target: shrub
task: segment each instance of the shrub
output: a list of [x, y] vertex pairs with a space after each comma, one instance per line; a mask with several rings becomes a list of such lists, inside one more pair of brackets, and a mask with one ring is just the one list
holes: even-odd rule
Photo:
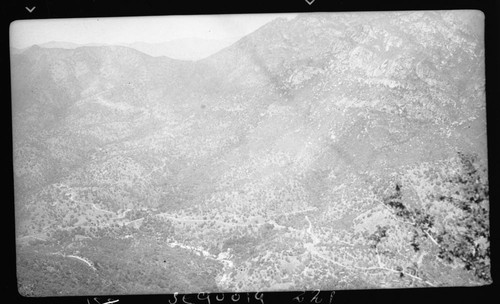
[[443, 230], [437, 237], [440, 247], [439, 256], [448, 261], [455, 259], [461, 260], [464, 264], [465, 269], [472, 270], [477, 277], [486, 281], [491, 281], [490, 270], [490, 249], [489, 244], [490, 240], [489, 227], [489, 189], [486, 168], [480, 166], [477, 155], [471, 154], [459, 153], [458, 155], [461, 165], [460, 171], [446, 181], [456, 195], [450, 196], [441, 195], [438, 199], [449, 202], [463, 211], [463, 215], [457, 222], [458, 228], [453, 230], [458, 232], [453, 232], [449, 230]]
[[[487, 282], [491, 281], [490, 271], [489, 222], [489, 200], [488, 183], [486, 169], [479, 164], [478, 156], [472, 154], [458, 153], [460, 168], [454, 175], [450, 176], [443, 181], [449, 191], [447, 194], [431, 195], [430, 199], [451, 203], [453, 207], [461, 210], [461, 216], [455, 220], [452, 226], [442, 223], [443, 228], [435, 233], [431, 232], [436, 223], [435, 216], [427, 209], [422, 206], [410, 209], [404, 205], [401, 191], [403, 184], [396, 184], [395, 191], [383, 200], [384, 204], [394, 211], [395, 216], [411, 226], [412, 234], [410, 245], [416, 253], [421, 249], [421, 244], [424, 239], [431, 239], [439, 248], [438, 257], [448, 263], [459, 261], [464, 265], [464, 269], [473, 272], [476, 277]], [[379, 228], [369, 239], [378, 244], [383, 237], [387, 237], [386, 230]]]

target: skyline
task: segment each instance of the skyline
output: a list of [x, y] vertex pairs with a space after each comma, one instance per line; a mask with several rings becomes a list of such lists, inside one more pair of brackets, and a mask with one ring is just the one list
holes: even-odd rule
[[96, 18], [54, 19], [32, 20], [19, 20], [11, 23], [9, 31], [10, 47], [21, 49], [50, 42], [65, 42], [79, 44], [119, 44], [140, 42], [147, 43], [161, 43], [179, 39], [191, 38], [213, 40], [237, 40], [261, 27], [265, 24], [279, 17], [292, 18], [298, 14], [243, 14], [239, 15], [200, 15], [178, 16], [130, 17]]

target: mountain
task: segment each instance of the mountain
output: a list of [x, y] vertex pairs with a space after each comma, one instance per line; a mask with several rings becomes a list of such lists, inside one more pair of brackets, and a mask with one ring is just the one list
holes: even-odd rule
[[59, 41], [51, 41], [45, 43], [39, 44], [37, 45], [43, 48], [53, 48], [70, 49], [74, 49], [79, 47], [88, 46], [103, 46], [108, 44], [96, 43], [80, 44], [76, 43]]
[[13, 47], [10, 47], [9, 50], [10, 53], [13, 54], [18, 54], [22, 53], [23, 50]]
[[[209, 56], [230, 45], [239, 39], [237, 36], [232, 38], [220, 39], [186, 38], [175, 39], [161, 43], [148, 43], [144, 42], [124, 43], [115, 44], [119, 46], [129, 47], [154, 57], [164, 56], [175, 59], [195, 61]], [[55, 41], [50, 41], [50, 42], [39, 44], [39, 47], [50, 49], [75, 49], [81, 47], [91, 47], [110, 46], [109, 44], [99, 43], [78, 44], [69, 42]], [[17, 51], [21, 52], [27, 49], [27, 48]]]
[[[431, 11], [427, 12], [331, 13], [298, 14], [294, 19], [277, 19], [204, 59], [191, 61], [152, 56], [126, 46], [87, 46], [67, 49], [33, 46], [20, 54], [11, 53], [12, 68], [14, 163], [20, 292], [26, 295], [137, 293], [219, 291], [243, 291], [483, 285], [489, 283], [489, 240], [484, 62], [483, 15], [474, 11]], [[62, 265], [79, 275], [71, 282]], [[147, 287], [132, 277], [151, 282]], [[87, 284], [100, 281], [101, 289]], [[159, 270], [175, 268], [167, 275]]]
[[136, 49], [142, 52], [155, 57], [160, 56], [165, 56], [176, 59], [183, 60], [198, 60], [209, 56], [230, 45], [239, 39], [237, 38], [219, 40], [215, 39], [189, 38], [180, 38], [161, 43], [151, 43], [139, 42], [123, 44], [122, 45]]

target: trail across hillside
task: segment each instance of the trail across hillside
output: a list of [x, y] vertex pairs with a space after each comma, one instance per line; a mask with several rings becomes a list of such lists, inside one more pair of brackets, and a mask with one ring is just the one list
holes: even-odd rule
[[75, 255], [67, 255], [60, 252], [56, 252], [54, 253], [50, 253], [53, 255], [59, 255], [64, 257], [76, 259], [84, 263], [93, 270], [96, 271], [98, 270], [94, 267], [94, 266], [92, 262], [88, 259], [84, 257], [82, 257]]

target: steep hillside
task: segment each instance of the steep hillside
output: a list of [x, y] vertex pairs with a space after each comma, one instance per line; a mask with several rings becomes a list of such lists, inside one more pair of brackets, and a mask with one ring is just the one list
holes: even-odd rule
[[[118, 292], [176, 292], [175, 278], [183, 279], [190, 291], [245, 291], [474, 285], [489, 284], [489, 235], [484, 64], [483, 15], [473, 11], [438, 11], [434, 12], [388, 12], [384, 13], [300, 14], [294, 19], [276, 19], [208, 58], [192, 62], [150, 56], [122, 46], [105, 46], [53, 49], [34, 47], [12, 56], [14, 161], [17, 229], [21, 259], [20, 283], [25, 293], [50, 295], [65, 278], [55, 274], [50, 288], [37, 290], [27, 263], [36, 248], [36, 260], [56, 272], [55, 262], [74, 255], [91, 261], [92, 274]], [[154, 271], [162, 261], [193, 258], [194, 263], [184, 265], [194, 274], [188, 278], [176, 271], [167, 279]], [[130, 274], [141, 270], [164, 282], [151, 288], [131, 283]], [[109, 239], [123, 248], [119, 258], [111, 262]], [[138, 246], [144, 246], [145, 260], [137, 262]], [[110, 269], [130, 269], [113, 277]], [[165, 245], [170, 249], [163, 258], [160, 253]], [[66, 289], [69, 294], [80, 293], [75, 289]], [[89, 293], [93, 285], [79, 291]]]

